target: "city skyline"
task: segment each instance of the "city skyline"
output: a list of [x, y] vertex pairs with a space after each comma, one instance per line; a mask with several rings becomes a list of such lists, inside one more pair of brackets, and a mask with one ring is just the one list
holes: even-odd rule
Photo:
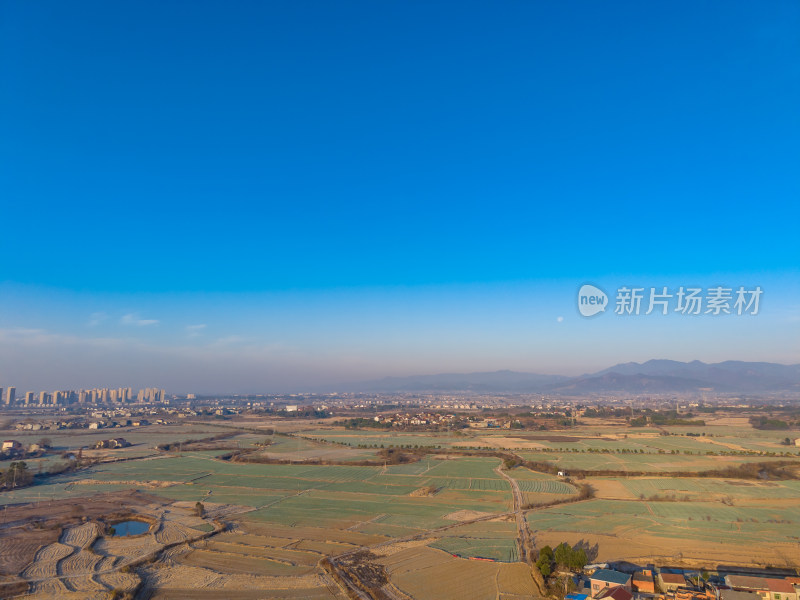
[[131, 403], [158, 402], [166, 399], [165, 390], [150, 387], [139, 389], [137, 394], [133, 393], [133, 387], [76, 389], [77, 390], [58, 389], [51, 391], [43, 390], [36, 392], [29, 390], [16, 397], [16, 386], [9, 386], [3, 395], [3, 388], [0, 386], [0, 405], [8, 407], [60, 407], [73, 405], [104, 404], [115, 404], [122, 405]]

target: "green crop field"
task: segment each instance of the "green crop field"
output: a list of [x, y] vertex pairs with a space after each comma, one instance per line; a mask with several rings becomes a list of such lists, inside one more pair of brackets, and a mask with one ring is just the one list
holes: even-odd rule
[[366, 445], [370, 446], [387, 447], [391, 446], [402, 447], [413, 447], [417, 446], [434, 447], [439, 446], [446, 447], [451, 444], [462, 439], [451, 434], [441, 434], [441, 435], [426, 433], [402, 432], [378, 429], [374, 430], [341, 430], [334, 430], [304, 431], [298, 435], [305, 437], [352, 446]]
[[670, 454], [570, 453], [519, 451], [520, 455], [527, 460], [548, 462], [564, 469], [632, 471], [652, 472], [687, 471], [700, 471], [723, 468], [749, 462], [760, 462], [768, 460], [782, 460], [778, 457], [750, 456], [719, 456]]
[[518, 481], [527, 480], [559, 480], [556, 476], [532, 470], [524, 467], [518, 466], [508, 471], [507, 474]]
[[255, 457], [262, 456], [280, 459], [298, 461], [308, 460], [349, 461], [379, 460], [376, 450], [361, 449], [316, 441], [297, 436], [276, 436], [271, 437], [272, 443], [254, 455]]
[[521, 491], [526, 492], [526, 498], [529, 494], [536, 502], [535, 494], [551, 494], [568, 495], [577, 493], [577, 488], [554, 476], [547, 474], [535, 472], [523, 467], [517, 467], [507, 472], [509, 475], [517, 481]]
[[[382, 467], [231, 463], [189, 453], [161, 458], [99, 465], [76, 474], [67, 474], [49, 479], [48, 483], [0, 495], [2, 501], [11, 502], [29, 499], [85, 495], [93, 492], [137, 487], [136, 482], [162, 481], [175, 483], [171, 487], [150, 489], [152, 493], [179, 500], [240, 504], [255, 508], [247, 517], [262, 522], [333, 527], [353, 527], [380, 524], [385, 535], [392, 528], [399, 535], [449, 523], [444, 516], [459, 511], [503, 512], [510, 509], [510, 485], [492, 469], [500, 462], [496, 459], [471, 459], [432, 461], [428, 472], [425, 476], [382, 473]], [[411, 492], [426, 486], [436, 486], [440, 491], [432, 496], [410, 496]], [[77, 479], [95, 481], [95, 484], [75, 485]], [[472, 472], [482, 477], [458, 477]]]
[[289, 496], [271, 506], [267, 506], [248, 514], [248, 518], [261, 521], [297, 525], [312, 525], [343, 528], [352, 527], [359, 531], [359, 525], [374, 523], [379, 516], [381, 524], [419, 530], [442, 526], [450, 522], [443, 518], [448, 514], [462, 510], [476, 510], [487, 511], [494, 507], [503, 510], [506, 504], [482, 502], [479, 498], [461, 497], [422, 497], [371, 495], [323, 490], [312, 490], [305, 493]]
[[501, 491], [510, 491], [510, 485], [506, 480], [500, 479], [480, 479], [432, 477], [429, 480], [429, 485], [451, 489], [462, 490]]
[[796, 507], [785, 508], [765, 508], [746, 506], [726, 506], [720, 503], [702, 502], [650, 502], [594, 500], [586, 502], [550, 507], [528, 513], [527, 518], [532, 530], [546, 530], [582, 533], [612, 533], [618, 536], [650, 534], [657, 537], [670, 538], [701, 539], [739, 544], [763, 541], [765, 537], [775, 542], [797, 542], [800, 522], [800, 513]]
[[572, 494], [576, 493], [576, 489], [567, 483], [555, 480], [522, 480], [518, 482], [520, 490], [526, 492], [550, 494]]
[[505, 562], [513, 562], [518, 560], [518, 551], [514, 535], [503, 538], [481, 537], [444, 537], [430, 544], [430, 546], [463, 557], [479, 557], [492, 559]]
[[788, 482], [759, 482], [712, 479], [672, 478], [654, 478], [652, 479], [633, 479], [621, 480], [624, 486], [632, 492], [635, 496], [648, 498], [657, 495], [667, 495], [672, 494], [680, 496], [684, 494], [695, 495], [705, 498], [710, 498], [718, 496], [729, 496], [733, 498], [800, 498], [800, 489], [794, 489], [798, 486], [787, 485]]
[[465, 457], [457, 459], [439, 461], [439, 463], [432, 466], [426, 474], [430, 476], [495, 479], [502, 480], [502, 476], [498, 474], [495, 470], [501, 462], [496, 458], [485, 458]]

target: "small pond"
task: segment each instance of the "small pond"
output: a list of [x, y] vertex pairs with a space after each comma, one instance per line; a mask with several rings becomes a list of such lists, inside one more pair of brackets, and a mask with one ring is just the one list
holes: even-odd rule
[[150, 524], [142, 521], [134, 520], [130, 520], [114, 524], [113, 526], [114, 532], [112, 537], [123, 537], [144, 534], [149, 530]]

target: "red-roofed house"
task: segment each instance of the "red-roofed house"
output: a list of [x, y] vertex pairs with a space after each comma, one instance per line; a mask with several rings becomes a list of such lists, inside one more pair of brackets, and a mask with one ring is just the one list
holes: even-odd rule
[[596, 600], [632, 600], [634, 595], [623, 586], [616, 586], [614, 587], [605, 588], [596, 598]]
[[651, 570], [644, 569], [646, 570], [636, 572], [632, 577], [632, 587], [634, 591], [641, 593], [646, 593], [655, 594], [655, 589], [654, 582]]
[[798, 596], [794, 586], [790, 582], [785, 579], [779, 579], [767, 578], [766, 580], [768, 592], [770, 596], [770, 600], [798, 600]]

